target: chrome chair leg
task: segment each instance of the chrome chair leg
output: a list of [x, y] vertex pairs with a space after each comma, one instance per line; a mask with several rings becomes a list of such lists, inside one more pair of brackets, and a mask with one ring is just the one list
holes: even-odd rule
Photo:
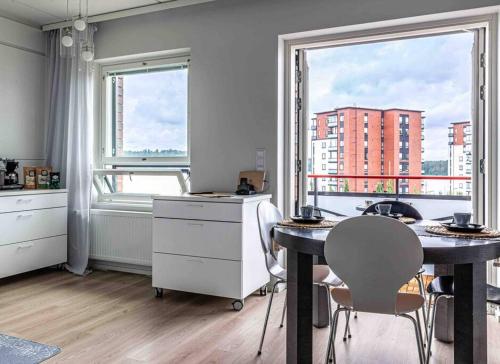
[[350, 316], [351, 312], [352, 311], [349, 310], [345, 311], [346, 323], [344, 331], [343, 341], [345, 342], [347, 339], [352, 337], [350, 330]]
[[416, 318], [419, 330], [420, 337], [420, 341], [421, 349], [423, 357], [424, 363], [425, 361], [425, 354], [426, 338], [424, 341], [424, 334], [422, 330], [422, 322], [426, 322], [424, 320], [421, 322], [419, 309], [415, 313]]
[[[425, 308], [427, 299], [425, 293], [425, 285], [424, 283], [422, 274], [417, 274], [416, 278], [419, 286], [419, 291], [420, 295], [424, 298], [424, 304], [422, 307], [423, 319], [424, 323], [428, 322], [428, 310], [427, 313]], [[425, 338], [427, 342], [428, 336], [428, 331], [427, 324], [424, 326]]]
[[420, 363], [423, 364], [425, 363], [423, 344], [421, 341], [422, 337], [421, 330], [417, 321], [416, 319], [411, 316], [407, 314], [401, 314], [400, 317], [403, 317], [408, 319], [412, 322], [414, 326], [417, 344]]
[[287, 297], [285, 294], [284, 304], [282, 314], [280, 326], [281, 329], [283, 326], [285, 315], [286, 310], [287, 306]]
[[430, 359], [431, 353], [432, 338], [433, 336], [434, 327], [436, 315], [436, 308], [438, 303], [441, 298], [446, 297], [450, 297], [452, 296], [444, 295], [438, 295], [438, 296], [434, 298], [434, 303], [432, 309], [432, 314], [429, 315], [430, 323], [429, 335], [428, 338], [427, 349], [426, 364], [428, 364]]
[[270, 297], [269, 301], [265, 320], [262, 334], [258, 352], [258, 355], [261, 355], [262, 351], [263, 344], [267, 327], [269, 317], [273, 299], [275, 291], [276, 286], [280, 283], [284, 283], [281, 281], [277, 281], [273, 286]]
[[332, 363], [336, 364], [336, 356], [334, 344], [338, 325], [338, 321], [339, 313], [342, 311], [347, 311], [347, 309], [345, 308], [341, 308], [339, 305], [338, 307], [333, 315], [332, 323], [331, 323], [330, 327], [330, 331], [327, 350], [325, 363], [327, 364], [330, 362], [334, 362]]

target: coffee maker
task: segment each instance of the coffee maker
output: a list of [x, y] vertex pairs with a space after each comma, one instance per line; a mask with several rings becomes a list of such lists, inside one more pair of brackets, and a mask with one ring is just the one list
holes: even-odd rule
[[19, 176], [17, 170], [19, 166], [19, 162], [12, 159], [6, 159], [4, 160], [0, 160], [0, 190], [11, 189], [21, 189], [23, 186], [19, 184]]

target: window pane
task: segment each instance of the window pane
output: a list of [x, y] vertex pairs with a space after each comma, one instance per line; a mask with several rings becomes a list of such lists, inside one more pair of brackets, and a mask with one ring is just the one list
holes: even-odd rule
[[102, 183], [102, 187], [105, 194], [113, 193], [154, 195], [158, 194], [167, 195], [177, 195], [181, 193], [182, 189], [176, 176], [166, 175], [149, 175], [126, 174], [122, 175], [107, 175], [103, 177]]
[[117, 157], [187, 157], [188, 153], [187, 127], [188, 119], [188, 68], [152, 72], [136, 73], [109, 76], [110, 80], [110, 108], [108, 112], [110, 123], [108, 127], [110, 138], [108, 138], [108, 156]]

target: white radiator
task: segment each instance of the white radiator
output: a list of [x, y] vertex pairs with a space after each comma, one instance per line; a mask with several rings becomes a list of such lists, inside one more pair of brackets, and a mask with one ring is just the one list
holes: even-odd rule
[[91, 210], [90, 240], [91, 238], [90, 258], [99, 261], [129, 264], [143, 266], [152, 266], [152, 214], [144, 212], [131, 212], [107, 210]]

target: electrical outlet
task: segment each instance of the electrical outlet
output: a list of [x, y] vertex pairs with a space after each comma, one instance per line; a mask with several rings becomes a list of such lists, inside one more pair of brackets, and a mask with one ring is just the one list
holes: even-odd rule
[[266, 168], [265, 163], [265, 156], [266, 152], [265, 149], [257, 149], [256, 152], [256, 170], [259, 171], [265, 171]]

